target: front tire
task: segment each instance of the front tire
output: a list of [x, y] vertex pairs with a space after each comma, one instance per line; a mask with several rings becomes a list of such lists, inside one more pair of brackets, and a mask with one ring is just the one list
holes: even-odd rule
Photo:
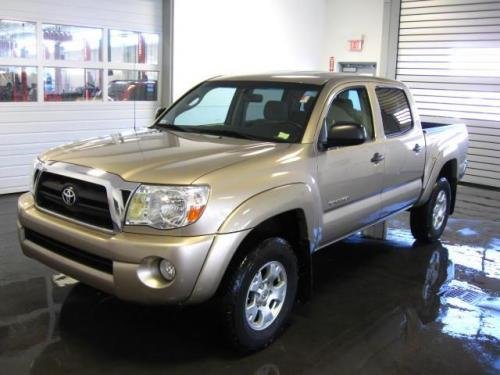
[[412, 234], [414, 238], [421, 242], [430, 243], [439, 239], [445, 229], [449, 215], [451, 200], [451, 189], [447, 178], [441, 178], [436, 181], [431, 194], [427, 203], [420, 207], [412, 208], [410, 216], [410, 225]]
[[277, 237], [272, 237], [264, 240], [259, 243], [229, 270], [227, 281], [223, 286], [221, 304], [224, 330], [232, 346], [241, 352], [249, 352], [261, 349], [273, 342], [284, 329], [289, 318], [294, 304], [297, 291], [298, 279], [298, 269], [296, 257], [290, 244], [284, 239]]

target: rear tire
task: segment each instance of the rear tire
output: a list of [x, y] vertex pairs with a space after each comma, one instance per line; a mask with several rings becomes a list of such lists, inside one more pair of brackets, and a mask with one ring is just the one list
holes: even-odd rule
[[410, 216], [410, 224], [412, 235], [419, 241], [429, 243], [433, 242], [439, 239], [443, 232], [446, 226], [450, 210], [451, 196], [451, 190], [450, 185], [447, 179], [443, 177], [437, 180], [427, 203], [419, 207], [412, 208]]
[[271, 237], [260, 242], [236, 264], [228, 270], [229, 274], [221, 289], [221, 303], [223, 327], [227, 338], [232, 346], [240, 352], [251, 352], [264, 348], [274, 341], [284, 329], [290, 317], [297, 293], [298, 277], [297, 259], [290, 244], [284, 239], [277, 237]]

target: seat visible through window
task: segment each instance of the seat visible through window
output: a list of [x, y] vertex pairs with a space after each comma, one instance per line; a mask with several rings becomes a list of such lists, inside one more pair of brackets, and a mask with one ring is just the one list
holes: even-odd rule
[[348, 89], [339, 93], [333, 101], [326, 117], [327, 125], [330, 128], [336, 126], [336, 124], [348, 122], [359, 124], [364, 128], [367, 139], [372, 139], [374, 134], [373, 129], [373, 125], [370, 106], [366, 89], [361, 87], [357, 87]]

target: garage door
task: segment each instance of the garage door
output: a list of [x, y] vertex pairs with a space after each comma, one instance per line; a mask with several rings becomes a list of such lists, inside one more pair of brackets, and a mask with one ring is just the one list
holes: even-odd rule
[[469, 167], [464, 181], [500, 188], [500, 1], [468, 0], [440, 0], [410, 1], [402, 0], [401, 7], [397, 67], [397, 78], [407, 84], [413, 93], [423, 120], [441, 122], [453, 122], [458, 118], [467, 124], [470, 135]]

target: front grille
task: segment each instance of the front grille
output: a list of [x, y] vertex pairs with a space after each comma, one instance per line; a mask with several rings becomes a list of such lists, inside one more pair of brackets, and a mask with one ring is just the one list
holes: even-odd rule
[[[109, 208], [106, 189], [104, 186], [48, 172], [42, 172], [38, 180], [35, 197], [37, 205], [42, 208], [85, 223], [108, 229], [113, 229], [113, 225]], [[74, 205], [69, 205], [64, 202], [62, 196], [62, 192], [67, 187], [72, 187], [76, 195], [76, 199]]]
[[50, 251], [69, 259], [87, 266], [112, 275], [113, 268], [113, 264], [111, 260], [106, 258], [89, 253], [69, 245], [65, 244], [34, 231], [27, 228], [25, 230], [25, 238], [30, 241]]

